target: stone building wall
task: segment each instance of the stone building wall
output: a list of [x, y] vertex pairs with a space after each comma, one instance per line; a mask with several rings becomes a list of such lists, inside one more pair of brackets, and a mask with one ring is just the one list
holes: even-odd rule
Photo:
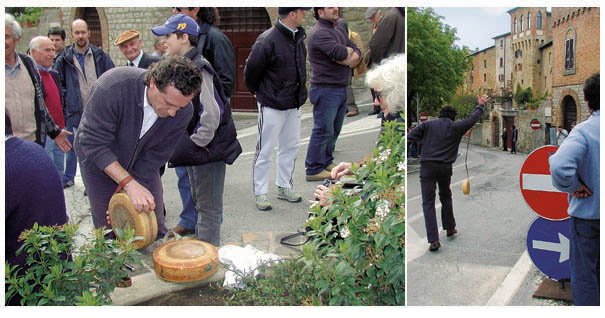
[[496, 58], [496, 49], [494, 45], [490, 47], [477, 52], [471, 55], [472, 63], [470, 75], [473, 80], [469, 79], [470, 83], [470, 93], [479, 94], [489, 91], [494, 91], [495, 86]]
[[511, 39], [510, 32], [494, 38], [495, 50], [495, 59], [494, 63], [495, 69], [494, 74], [495, 92], [499, 95], [503, 95], [503, 92], [507, 90], [507, 84], [511, 79], [513, 65], [512, 64], [512, 55], [510, 43]]
[[[564, 96], [570, 96], [575, 100], [577, 107], [577, 123], [583, 121], [588, 114], [587, 104], [584, 100], [582, 88], [585, 80], [600, 69], [600, 8], [553, 8], [552, 20], [553, 40], [553, 122], [557, 125], [563, 125], [563, 100]], [[568, 34], [575, 34], [575, 69], [572, 73], [564, 71], [565, 59], [565, 41]]]
[[[529, 153], [537, 148], [545, 145], [546, 127], [547, 118], [545, 116], [544, 108], [550, 106], [550, 101], [547, 100], [542, 102], [538, 109], [534, 110], [519, 110], [519, 115], [516, 119], [515, 125], [517, 126], [518, 132], [518, 137], [517, 148], [519, 153]], [[530, 128], [530, 121], [536, 118], [541, 124], [541, 128], [535, 131]]]

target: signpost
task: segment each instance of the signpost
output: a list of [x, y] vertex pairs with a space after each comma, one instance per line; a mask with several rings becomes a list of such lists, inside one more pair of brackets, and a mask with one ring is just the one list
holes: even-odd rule
[[527, 247], [528, 253], [532, 261], [541, 272], [553, 280], [560, 280], [570, 278], [570, 268], [569, 253], [570, 247], [569, 243], [570, 231], [570, 220], [558, 221], [553, 221], [538, 217], [529, 228], [527, 236]]
[[421, 111], [419, 119], [421, 123], [422, 122], [426, 122], [428, 119], [428, 115], [426, 113], [422, 112]]
[[558, 190], [552, 185], [552, 181], [548, 159], [550, 155], [555, 153], [558, 147], [554, 146], [544, 146], [533, 151], [527, 158], [522, 166], [519, 178], [520, 188], [522, 195], [529, 207], [541, 217], [551, 220], [561, 220], [569, 217], [567, 213], [568, 203], [567, 193], [562, 192]]

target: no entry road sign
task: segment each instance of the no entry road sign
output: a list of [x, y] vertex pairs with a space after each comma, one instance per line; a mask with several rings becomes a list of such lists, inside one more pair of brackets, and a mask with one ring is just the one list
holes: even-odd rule
[[527, 250], [530, 257], [535, 266], [545, 275], [554, 280], [558, 280], [570, 278], [569, 244], [570, 230], [570, 220], [553, 221], [538, 217], [529, 228], [527, 236]]
[[541, 124], [540, 123], [537, 119], [533, 119], [530, 123], [530, 128], [531, 126], [532, 130], [537, 130], [541, 128]]
[[550, 220], [561, 220], [570, 217], [567, 213], [568, 203], [568, 194], [555, 189], [552, 183], [552, 179], [550, 173], [550, 167], [548, 161], [549, 156], [555, 153], [558, 148], [557, 146], [544, 146], [533, 151], [526, 159], [521, 169], [519, 182], [522, 195], [529, 207], [540, 216]]
[[426, 122], [428, 119], [428, 115], [426, 113], [422, 112], [421, 111], [419, 119], [421, 123], [422, 122]]

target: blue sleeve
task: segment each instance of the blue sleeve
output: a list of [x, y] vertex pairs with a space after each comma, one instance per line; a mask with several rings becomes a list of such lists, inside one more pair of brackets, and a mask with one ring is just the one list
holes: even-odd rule
[[563, 192], [572, 193], [576, 191], [580, 188], [581, 184], [577, 174], [577, 169], [580, 163], [587, 154], [588, 147], [586, 139], [580, 133], [572, 133], [551, 157], [549, 158], [550, 170], [552, 177], [552, 183], [554, 187]]

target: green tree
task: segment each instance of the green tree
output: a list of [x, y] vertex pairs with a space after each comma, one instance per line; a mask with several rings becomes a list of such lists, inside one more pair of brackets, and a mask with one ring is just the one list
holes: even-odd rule
[[457, 94], [453, 96], [451, 105], [458, 110], [457, 118], [460, 119], [468, 117], [472, 112], [476, 106], [478, 101], [476, 96], [470, 94], [466, 94], [460, 95]]
[[408, 106], [410, 118], [415, 118], [415, 112], [416, 98], [422, 102], [421, 110], [432, 115], [437, 115], [440, 108], [443, 104], [450, 101], [456, 90], [464, 82], [464, 72], [469, 69], [470, 63], [467, 57], [470, 51], [465, 47], [461, 48], [454, 44], [456, 37], [456, 29], [441, 22], [443, 17], [439, 16], [430, 8], [419, 8], [409, 7], [408, 12], [408, 39], [407, 43], [408, 49], [408, 62], [407, 66], [408, 76]]

